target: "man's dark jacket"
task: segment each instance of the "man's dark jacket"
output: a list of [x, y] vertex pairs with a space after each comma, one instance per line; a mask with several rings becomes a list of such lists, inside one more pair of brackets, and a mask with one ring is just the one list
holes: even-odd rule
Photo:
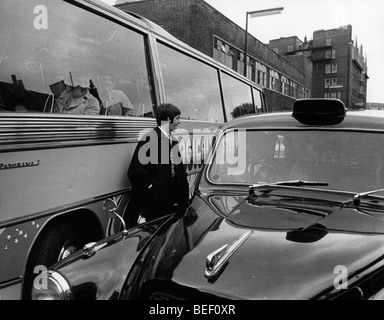
[[[134, 152], [128, 172], [128, 176], [132, 186], [132, 195], [130, 203], [125, 214], [127, 220], [134, 224], [139, 214], [143, 215], [148, 221], [173, 212], [175, 210], [174, 203], [177, 203], [181, 207], [185, 205], [189, 198], [189, 187], [185, 169], [181, 159], [177, 141], [171, 140], [161, 131], [158, 126], [144, 136], [139, 142]], [[179, 161], [174, 165], [176, 184], [176, 188], [172, 185], [171, 166], [170, 151], [172, 148], [176, 154], [175, 161]]]

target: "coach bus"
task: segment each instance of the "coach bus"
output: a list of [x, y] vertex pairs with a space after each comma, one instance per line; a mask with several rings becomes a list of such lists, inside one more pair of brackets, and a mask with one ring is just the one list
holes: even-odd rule
[[0, 1], [0, 257], [0, 299], [24, 299], [39, 265], [47, 266], [69, 255], [89, 241], [95, 241], [114, 232], [114, 225], [103, 210], [104, 201], [112, 197], [118, 204], [119, 214], [123, 213], [129, 200], [130, 182], [126, 174], [134, 148], [141, 134], [156, 125], [154, 117], [157, 105], [169, 101], [181, 108], [182, 125], [178, 134], [184, 163], [187, 167], [190, 181], [196, 176], [210, 143], [210, 138], [222, 123], [230, 120], [239, 106], [251, 107], [253, 113], [267, 112], [262, 89], [230, 69], [179, 41], [157, 25], [135, 14], [128, 14], [101, 1], [25, 0]]

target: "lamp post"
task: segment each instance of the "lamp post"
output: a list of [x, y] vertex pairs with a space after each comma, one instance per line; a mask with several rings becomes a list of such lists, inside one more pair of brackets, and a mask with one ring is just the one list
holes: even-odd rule
[[247, 65], [248, 45], [248, 16], [252, 17], [250, 18], [269, 15], [280, 14], [284, 8], [282, 7], [278, 7], [276, 8], [266, 9], [262, 10], [252, 11], [247, 11], [246, 14], [246, 21], [245, 42], [245, 46], [244, 67], [244, 76], [247, 77]]

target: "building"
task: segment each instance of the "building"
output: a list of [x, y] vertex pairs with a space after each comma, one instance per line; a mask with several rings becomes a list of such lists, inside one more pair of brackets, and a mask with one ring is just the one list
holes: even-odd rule
[[318, 30], [313, 33], [313, 40], [301, 42], [297, 37], [282, 38], [269, 41], [269, 44], [274, 51], [285, 56], [305, 55], [312, 61], [313, 65], [312, 92], [312, 97], [317, 98], [337, 98], [343, 101], [346, 106], [350, 109], [366, 108], [367, 80], [368, 80], [367, 65], [367, 60], [363, 56], [363, 46], [358, 47], [357, 41], [352, 41], [352, 26], [348, 25], [339, 28], [327, 30]]
[[367, 102], [366, 105], [366, 109], [375, 110], [384, 110], [384, 103], [377, 103]]
[[[245, 30], [233, 22], [203, 0], [153, 0], [131, 1], [121, 0], [117, 2], [116, 7], [124, 11], [133, 12], [149, 19], [162, 27], [174, 36], [194, 48], [212, 57], [242, 74], [244, 70], [245, 40]], [[248, 33], [248, 43], [247, 76], [256, 83], [264, 87], [267, 105], [271, 111], [291, 110], [296, 99], [310, 97], [312, 85], [312, 62], [304, 55], [297, 55], [290, 57], [280, 55]]]

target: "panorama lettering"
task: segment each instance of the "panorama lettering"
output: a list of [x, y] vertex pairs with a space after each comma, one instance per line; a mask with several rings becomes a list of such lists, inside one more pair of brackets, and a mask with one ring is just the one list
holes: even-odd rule
[[40, 160], [35, 160], [37, 161], [26, 161], [20, 162], [2, 163], [0, 161], [0, 170], [12, 169], [28, 167], [39, 166], [40, 162]]

